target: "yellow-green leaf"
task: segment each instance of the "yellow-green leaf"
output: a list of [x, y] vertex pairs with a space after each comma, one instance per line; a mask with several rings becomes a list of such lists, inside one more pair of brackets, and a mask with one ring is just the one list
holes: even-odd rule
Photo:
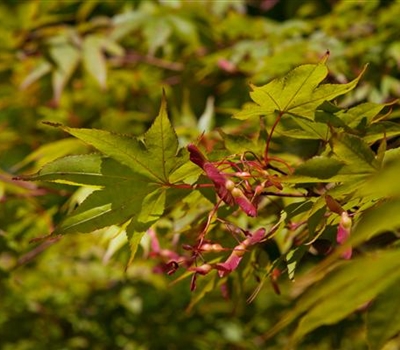
[[270, 115], [276, 113], [283, 114], [285, 113], [310, 119], [314, 119], [314, 115], [316, 110], [323, 102], [331, 100], [352, 90], [356, 86], [364, 71], [354, 80], [345, 84], [321, 84], [328, 74], [328, 70], [324, 62], [317, 64], [309, 64], [300, 66], [294, 69], [284, 77], [275, 79], [263, 86], [259, 87], [251, 85], [252, 91], [250, 95], [252, 99], [258, 106], [248, 108], [245, 114], [241, 113], [235, 115], [236, 118], [245, 119], [252, 114], [254, 108], [254, 114]]

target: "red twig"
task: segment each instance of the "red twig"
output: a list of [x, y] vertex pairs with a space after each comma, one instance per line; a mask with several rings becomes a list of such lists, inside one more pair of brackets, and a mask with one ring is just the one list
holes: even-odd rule
[[275, 129], [282, 117], [284, 113], [285, 112], [281, 111], [275, 121], [268, 136], [267, 142], [264, 154], [264, 161], [266, 165], [268, 165], [269, 159], [269, 151], [271, 139]]

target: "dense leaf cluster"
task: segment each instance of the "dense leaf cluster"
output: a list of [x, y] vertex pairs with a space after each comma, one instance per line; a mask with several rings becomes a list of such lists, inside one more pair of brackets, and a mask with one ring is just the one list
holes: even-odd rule
[[[367, 196], [363, 191], [374, 177], [381, 177], [381, 172], [398, 170], [399, 162], [391, 160], [399, 153], [397, 148], [387, 149], [387, 138], [400, 134], [399, 124], [394, 124], [391, 131], [385, 131], [388, 115], [380, 112], [387, 106], [370, 103], [343, 109], [329, 101], [355, 88], [360, 77], [347, 84], [322, 84], [328, 72], [325, 63], [326, 57], [320, 64], [301, 66], [261, 87], [252, 87], [251, 97], [254, 103], [236, 114], [236, 118], [243, 119], [261, 115], [259, 125], [266, 125], [266, 130], [249, 136], [247, 145], [232, 154], [224, 145], [224, 139], [210, 147], [207, 158], [193, 143], [178, 152], [178, 138], [168, 119], [164, 100], [159, 115], [148, 131], [139, 139], [95, 129], [76, 129], [60, 126], [63, 130], [94, 147], [102, 153], [61, 158], [43, 167], [38, 174], [23, 179], [65, 183], [96, 188], [49, 236], [70, 233], [87, 233], [112, 225], [124, 226], [132, 251], [131, 261], [144, 234], [151, 228], [150, 250], [164, 265], [162, 269], [172, 275], [183, 266], [192, 275], [191, 290], [196, 289], [196, 275], [207, 275], [215, 269], [212, 279], [223, 278], [239, 268], [241, 260], [256, 246], [260, 248], [248, 260], [247, 276], [262, 276], [260, 287], [269, 277], [279, 295], [279, 285], [276, 277], [286, 272], [292, 281], [306, 254], [329, 256], [313, 269], [329, 274], [314, 291], [310, 286], [320, 281], [311, 271], [305, 274], [307, 293], [301, 291], [306, 287], [297, 281], [293, 288], [301, 296], [297, 306], [270, 333], [300, 317], [298, 327], [293, 336], [294, 343], [319, 326], [336, 322], [370, 301], [385, 289], [400, 281], [398, 252], [395, 248], [380, 252], [361, 253], [363, 243], [381, 233], [382, 228], [363, 228], [367, 220], [391, 220], [396, 227], [400, 222], [392, 217], [392, 210], [383, 212], [382, 207], [397, 207], [400, 203], [391, 191], [370, 191]], [[184, 242], [183, 248], [192, 252], [189, 257], [177, 247], [160, 250], [157, 238], [158, 224], [163, 218], [173, 222], [177, 207], [184, 216], [200, 204], [206, 209], [179, 229], [171, 228], [175, 241]], [[288, 138], [316, 140], [312, 157], [304, 162], [281, 146], [275, 145], [275, 131], [282, 146]], [[278, 245], [279, 255], [274, 258], [265, 253], [262, 245], [271, 241]], [[293, 132], [288, 126], [281, 136], [276, 126], [288, 120], [298, 132]], [[332, 292], [331, 285], [343, 295], [336, 300], [326, 299]], [[255, 152], [249, 143], [265, 144], [264, 153]], [[280, 206], [279, 215], [269, 213], [272, 205]], [[351, 262], [344, 265], [341, 259], [351, 259], [354, 247], [357, 251]], [[372, 139], [369, 130], [373, 123], [377, 131]], [[191, 167], [192, 162], [202, 170], [203, 176]], [[206, 134], [199, 141], [206, 146], [209, 141]], [[239, 244], [226, 245], [230, 238], [238, 240]], [[214, 149], [222, 158], [212, 161]], [[325, 243], [325, 251], [318, 251], [318, 244]], [[375, 142], [379, 145], [375, 153], [370, 147]], [[366, 277], [359, 274], [365, 269], [371, 272]], [[353, 279], [357, 279], [357, 286], [349, 287]], [[337, 263], [336, 275], [330, 271]], [[324, 302], [316, 302], [318, 293]], [[225, 286], [227, 280], [216, 282]], [[275, 201], [274, 196], [287, 200]], [[226, 250], [232, 250], [226, 259]], [[209, 260], [208, 253], [216, 255]], [[261, 135], [268, 135], [265, 141]], [[376, 212], [382, 213], [377, 219]]]
[[[7, 349], [59, 347], [77, 348], [208, 348], [211, 341], [219, 348], [366, 348], [377, 349], [395, 344], [400, 330], [397, 321], [399, 274], [399, 153], [398, 144], [399, 50], [398, 39], [400, 6], [395, 2], [307, 1], [303, 4], [283, 1], [264, 5], [256, 1], [196, 2], [179, 1], [87, 2], [28, 2], [0, 4], [1, 25], [0, 94], [0, 185], [1, 193], [0, 262], [4, 312], [0, 319], [1, 336]], [[156, 339], [148, 332], [152, 329], [161, 336]], [[236, 318], [228, 317], [233, 308]]]

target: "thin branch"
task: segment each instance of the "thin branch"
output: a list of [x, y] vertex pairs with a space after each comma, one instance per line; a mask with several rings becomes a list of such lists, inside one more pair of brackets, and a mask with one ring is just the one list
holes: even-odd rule
[[24, 255], [19, 258], [14, 268], [15, 269], [32, 261], [33, 260], [40, 254], [48, 248], [59, 241], [61, 238], [61, 236], [58, 236], [47, 240], [36, 247]]
[[261, 195], [268, 196], [287, 197], [300, 198], [319, 197], [320, 195], [313, 193], [308, 193], [304, 194], [298, 193], [299, 194], [294, 193], [290, 193], [272, 192], [262, 192]]

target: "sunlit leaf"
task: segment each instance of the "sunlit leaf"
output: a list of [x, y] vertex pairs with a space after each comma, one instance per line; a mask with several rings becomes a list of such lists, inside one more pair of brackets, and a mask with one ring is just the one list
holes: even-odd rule
[[358, 174], [375, 172], [378, 168], [379, 164], [375, 157], [375, 155], [366, 143], [360, 138], [356, 136], [344, 133], [333, 135], [332, 141], [334, 153], [346, 164], [352, 167]]
[[316, 156], [297, 167], [295, 171], [294, 175], [307, 176], [315, 178], [322, 180], [332, 181], [331, 179], [336, 175], [338, 175], [345, 165], [342, 161], [333, 158], [329, 158], [320, 156]]
[[69, 41], [67, 37], [61, 36], [59, 37], [55, 37], [50, 41], [49, 46], [49, 54], [55, 65], [52, 75], [52, 81], [55, 101], [58, 103], [60, 99], [62, 91], [69, 80], [74, 71], [77, 66], [80, 59], [80, 53]]
[[[83, 232], [90, 232], [111, 225], [121, 225], [130, 220], [129, 232], [145, 232], [164, 212], [168, 188], [170, 175], [185, 163], [186, 158], [178, 153], [178, 140], [166, 114], [166, 105], [164, 100], [161, 107], [160, 113], [150, 128], [144, 135], [142, 140], [128, 136], [113, 134], [102, 130], [86, 129], [77, 129], [62, 127], [66, 131], [100, 150], [105, 155], [95, 154], [72, 156], [58, 159], [44, 166], [37, 174], [20, 178], [27, 180], [35, 180], [55, 182], [83, 186], [91, 186], [97, 189], [92, 193], [70, 214], [65, 218], [55, 230], [53, 234], [61, 234]], [[169, 195], [169, 199], [172, 203], [182, 196], [180, 189], [176, 189], [177, 195]], [[182, 172], [176, 176], [176, 180], [183, 181], [188, 172]], [[136, 243], [130, 239], [130, 244], [135, 248]], [[129, 236], [136, 237], [134, 233]]]
[[79, 207], [63, 220], [52, 234], [83, 233], [88, 233], [98, 229], [112, 225], [122, 224], [133, 217], [139, 214], [142, 208], [142, 203], [146, 195], [155, 189], [139, 179], [125, 183], [117, 183], [113, 186], [106, 187], [105, 189], [94, 191]]
[[387, 121], [383, 122], [380, 122], [376, 124], [372, 124], [366, 131], [365, 137], [364, 135], [363, 137], [364, 141], [370, 143], [380, 140], [384, 138], [391, 138], [400, 135], [400, 127], [398, 123], [390, 122], [391, 121]]
[[[297, 342], [307, 334], [321, 326], [334, 324], [343, 319], [356, 310], [363, 307], [392, 284], [400, 279], [400, 250], [388, 250], [357, 258], [331, 266], [335, 270], [327, 274], [330, 270], [326, 270], [322, 279], [312, 287], [308, 288], [306, 292], [298, 299], [294, 308], [290, 311], [266, 334], [269, 338], [297, 319], [300, 320], [292, 338], [293, 343]], [[360, 271], [369, 271], [361, 275]]]
[[103, 51], [103, 43], [104, 39], [93, 35], [91, 35], [86, 37], [83, 43], [83, 62], [86, 69], [93, 78], [97, 81], [101, 88], [105, 89], [106, 85], [107, 73], [106, 62]]
[[298, 184], [307, 183], [327, 183], [334, 182], [349, 183], [347, 182], [356, 183], [363, 182], [366, 178], [366, 175], [357, 173], [353, 168], [344, 164], [340, 161], [334, 158], [327, 158], [318, 156], [311, 159], [298, 167], [293, 175], [281, 177], [281, 183], [289, 183]]
[[86, 155], [79, 155], [60, 158], [52, 162], [45, 165], [37, 174], [29, 176], [21, 177], [26, 180], [41, 181], [47, 181], [82, 186], [80, 185], [100, 187], [112, 186], [125, 181], [138, 180], [144, 182], [146, 178], [141, 177], [133, 172], [127, 167], [117, 162], [111, 158], [107, 158], [97, 154], [90, 154]]
[[63, 130], [89, 144], [96, 148], [104, 154], [127, 166], [137, 173], [147, 177], [151, 180], [161, 184], [165, 184], [169, 183], [169, 176], [178, 168], [188, 160], [187, 154], [183, 149], [178, 155], [178, 141], [174, 130], [171, 125], [167, 116], [165, 99], [163, 100], [159, 114], [150, 128], [143, 136], [143, 141], [127, 135], [121, 135], [108, 132], [103, 130], [89, 129], [79, 129], [66, 127], [62, 127]]
[[146, 232], [145, 230], [139, 230], [139, 231], [135, 228], [135, 224], [134, 221], [130, 221], [126, 228], [126, 232], [130, 250], [130, 256], [129, 260], [127, 264], [127, 267], [129, 267], [133, 261], [135, 257], [140, 243], [142, 239]]
[[139, 216], [138, 216], [137, 220], [143, 223], [153, 222], [159, 218], [163, 214], [165, 206], [166, 194], [166, 189], [161, 188], [154, 191], [148, 194], [143, 200], [142, 205], [142, 209]]
[[215, 100], [213, 96], [209, 96], [207, 100], [205, 109], [203, 113], [200, 117], [198, 121], [197, 126], [200, 132], [208, 132], [211, 130], [215, 123], [215, 108], [214, 103], [215, 105]]
[[143, 33], [146, 39], [147, 43], [149, 47], [149, 54], [154, 55], [157, 49], [165, 45], [172, 32], [171, 24], [167, 22], [163, 16], [155, 16], [152, 21], [146, 23], [143, 29]]
[[336, 115], [347, 125], [353, 128], [357, 127], [360, 123], [364, 123], [364, 125], [370, 125], [373, 120], [382, 110], [386, 105], [384, 104], [379, 104], [369, 102], [363, 103], [353, 107], [346, 110], [339, 111]]
[[283, 120], [277, 129], [278, 133], [287, 137], [294, 138], [303, 139], [328, 140], [329, 136], [329, 128], [327, 124], [317, 122], [309, 120], [303, 118], [289, 117], [292, 122], [291, 125], [287, 125]]
[[382, 204], [380, 204], [368, 211], [360, 218], [360, 222], [356, 226], [349, 240], [349, 244], [356, 245], [370, 239], [376, 235], [383, 232], [395, 229], [400, 227], [400, 215], [398, 215], [400, 208], [400, 200], [398, 198], [386, 201]]
[[21, 89], [25, 89], [38, 80], [43, 76], [51, 72], [52, 67], [50, 63], [46, 61], [43, 61], [28, 75], [20, 85]]
[[77, 153], [84, 152], [86, 147], [80, 140], [70, 138], [66, 138], [49, 143], [43, 145], [39, 147], [31, 153], [25, 158], [20, 162], [14, 165], [12, 169], [17, 170], [23, 168], [34, 163], [34, 168], [30, 167], [30, 171], [37, 171], [44, 166], [58, 158], [65, 156], [69, 154], [73, 154]]
[[[283, 77], [273, 80], [266, 85], [259, 87], [252, 85], [252, 92], [250, 93], [252, 100], [260, 106], [255, 108], [255, 114], [269, 115], [276, 113], [285, 113], [310, 119], [314, 119], [315, 109], [325, 101], [329, 101], [354, 89], [361, 77], [362, 73], [355, 79], [349, 83], [345, 84], [320, 84], [326, 77], [329, 72], [324, 62], [316, 65], [303, 65], [296, 68]], [[246, 115], [237, 113], [236, 118], [245, 119]], [[251, 106], [246, 113], [252, 112]]]
[[307, 251], [308, 247], [303, 245], [303, 246], [290, 250], [286, 255], [287, 271], [288, 275], [291, 280], [294, 280], [296, 270], [299, 263], [302, 258]]
[[374, 196], [377, 198], [387, 198], [400, 195], [400, 182], [398, 181], [400, 172], [399, 152], [396, 152], [396, 150], [390, 150], [385, 152], [385, 163], [383, 167], [377, 174], [372, 177], [366, 182], [362, 188], [360, 188], [358, 194], [361, 196]]
[[386, 342], [400, 332], [400, 279], [398, 279], [375, 299], [371, 306], [368, 308], [366, 325], [367, 327], [367, 335], [369, 346], [371, 350], [378, 350], [382, 349]]
[[[395, 281], [400, 279], [400, 250], [395, 250], [376, 253], [371, 256], [367, 256], [352, 260], [349, 264], [345, 264], [340, 268], [329, 275], [315, 288], [310, 289], [303, 297], [298, 300], [297, 308], [293, 311], [292, 315], [296, 317], [307, 310], [307, 312], [301, 319], [293, 336], [294, 341], [297, 341], [313, 330], [320, 326], [333, 324], [346, 317], [352, 312], [363, 306], [392, 284]], [[360, 271], [369, 271], [365, 274], [360, 274]]]
[[223, 139], [226, 149], [233, 154], [240, 154], [250, 150], [257, 154], [262, 152], [262, 148], [253, 140], [243, 135], [233, 135], [225, 133], [221, 130], [218, 130], [220, 134]]

